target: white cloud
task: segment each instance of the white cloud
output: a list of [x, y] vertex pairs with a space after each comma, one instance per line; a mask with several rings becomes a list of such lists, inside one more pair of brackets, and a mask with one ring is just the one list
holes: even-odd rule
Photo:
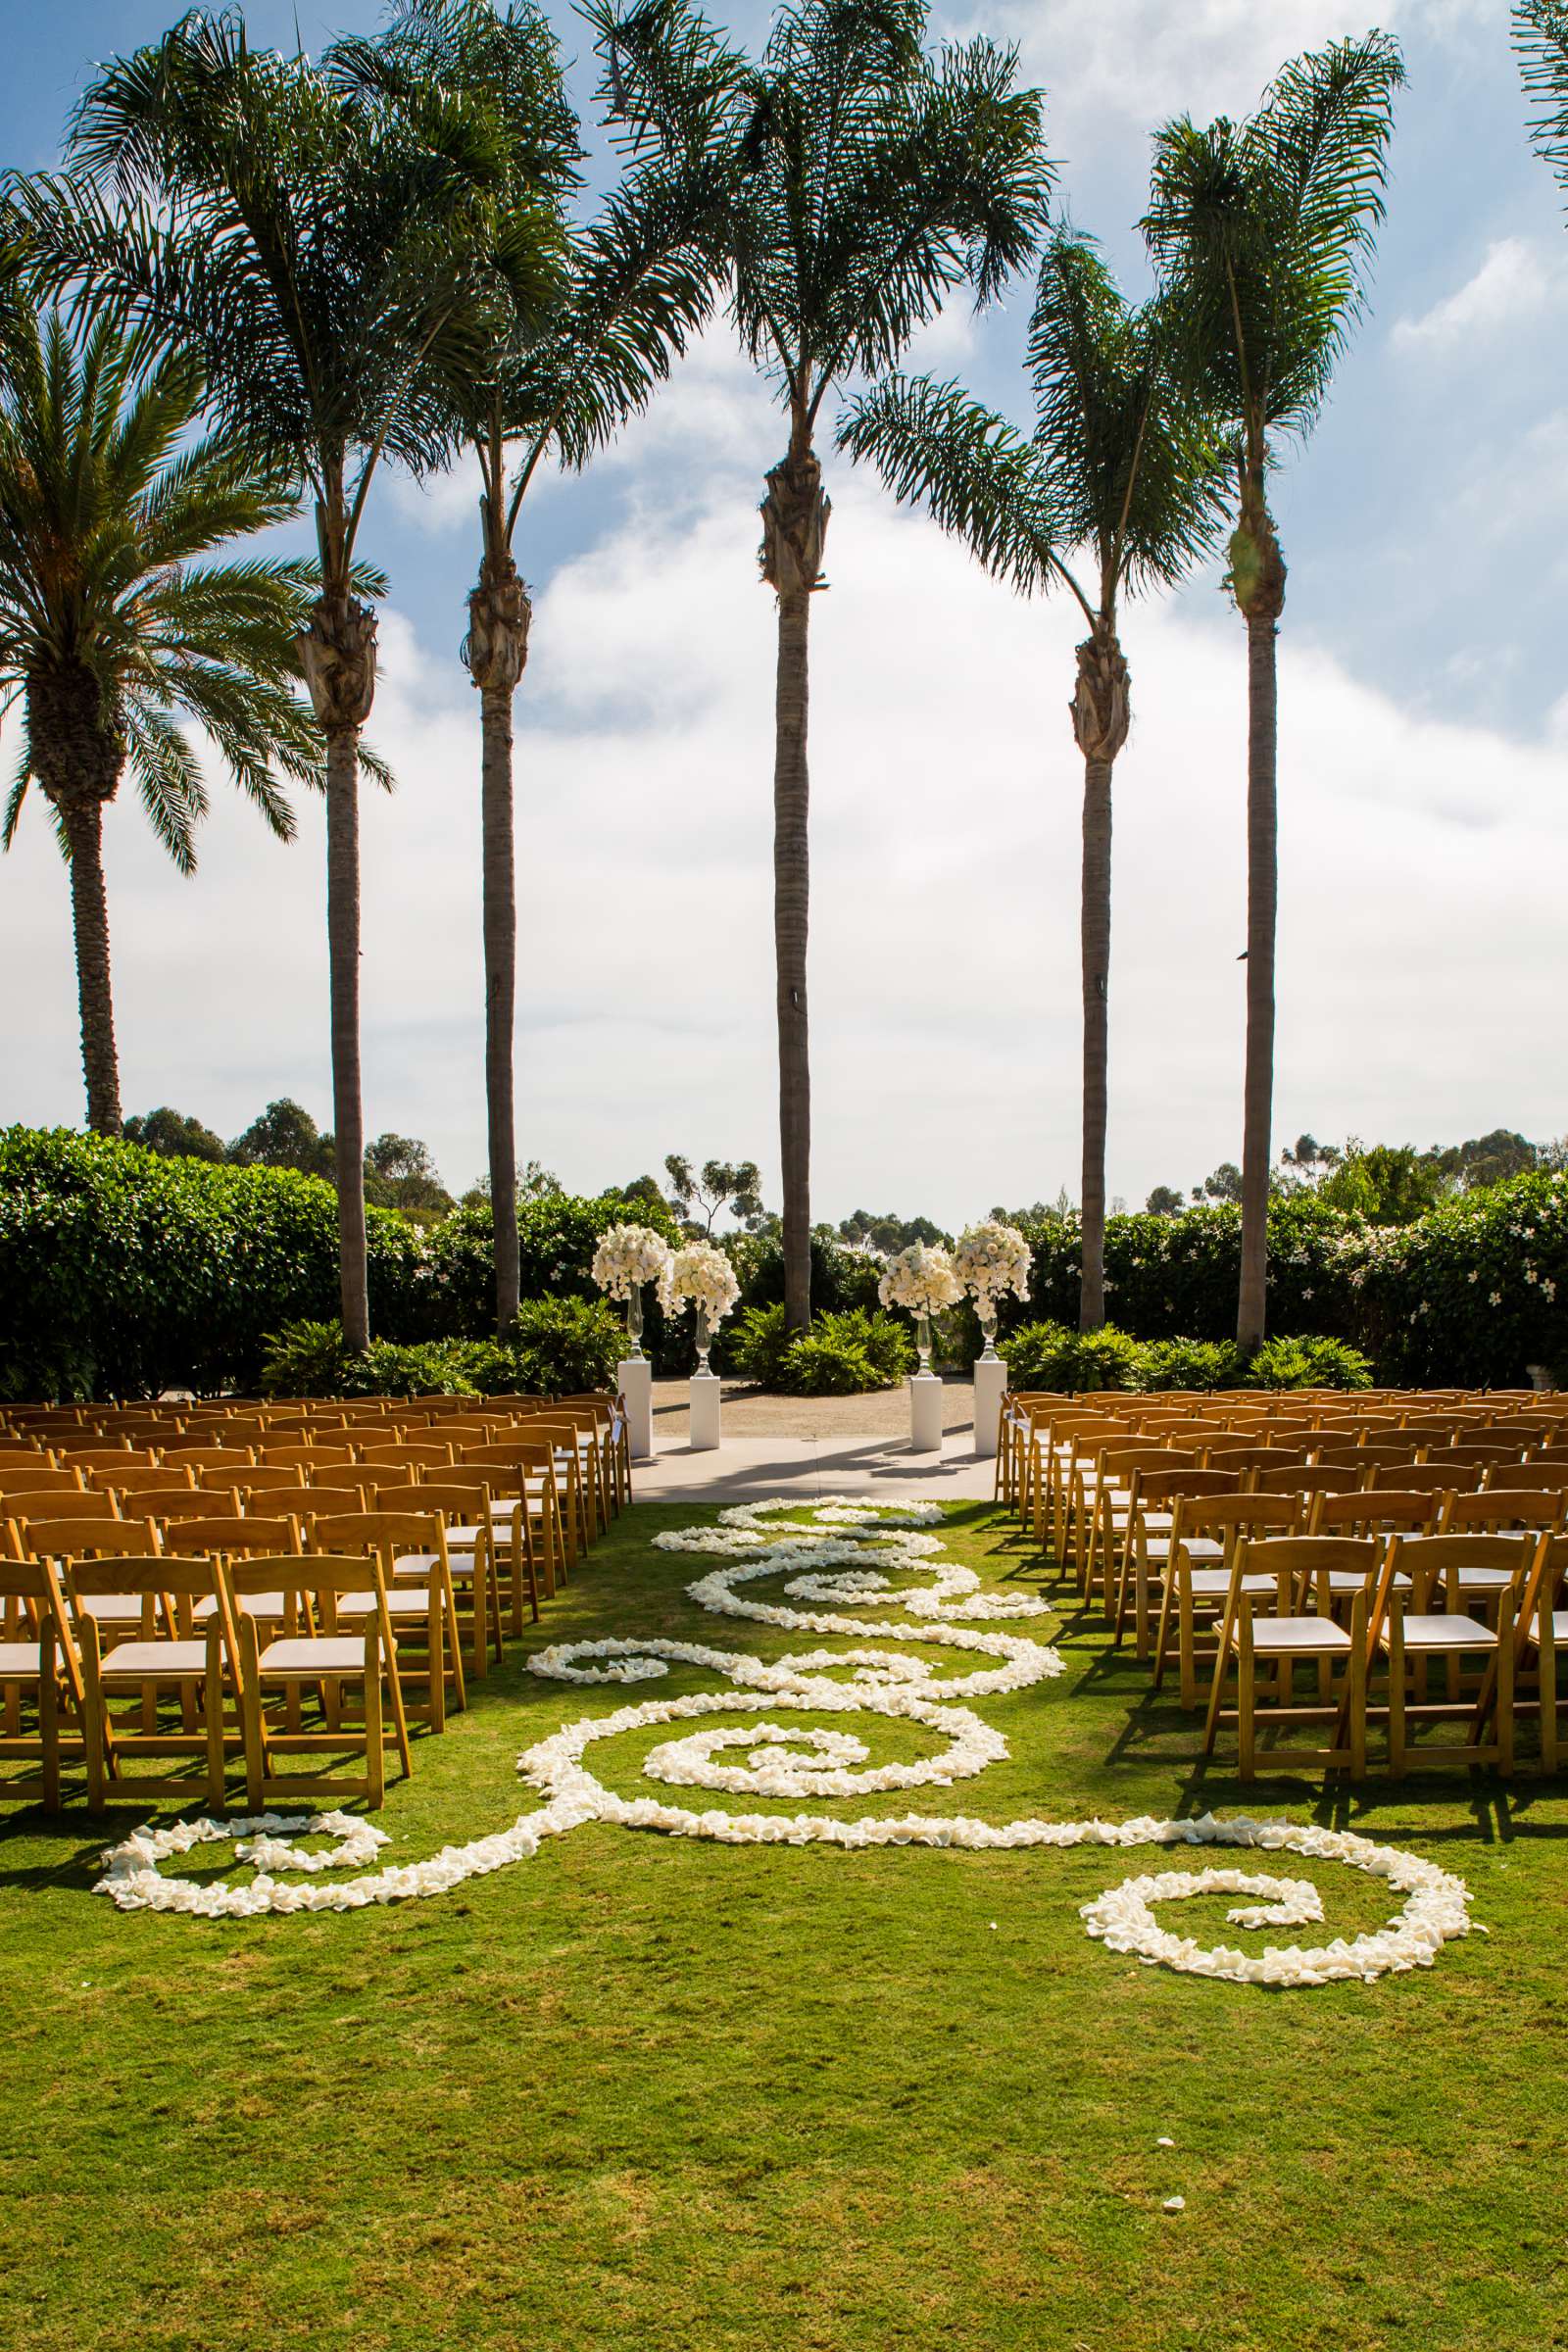
[[[978, 574], [956, 548], [836, 465], [829, 592], [812, 607], [812, 998], [816, 1207], [893, 1204], [952, 1219], [1078, 1182], [1078, 768], [1065, 711], [1076, 627], [1066, 609], [1024, 606]], [[755, 478], [772, 436], [740, 449], [752, 391], [735, 385], [742, 415], [709, 420], [736, 468], [663, 496], [672, 422], [650, 431], [623, 521], [545, 587], [517, 715], [520, 1146], [578, 1186], [630, 1176], [676, 1149], [776, 1158], [770, 921], [773, 606], [756, 578]], [[1549, 1045], [1561, 979], [1559, 898], [1568, 816], [1556, 750], [1414, 716], [1290, 637], [1282, 639], [1280, 1131], [1446, 1139], [1504, 1123], [1544, 1135], [1562, 1126]], [[1117, 774], [1110, 1185], [1133, 1200], [1238, 1155], [1243, 1030], [1245, 683], [1241, 630], [1207, 598], [1128, 617], [1137, 725]], [[178, 881], [129, 804], [109, 815], [108, 859], [126, 1103], [173, 1102], [234, 1133], [270, 1096], [288, 1091], [329, 1115], [320, 811], [310, 808], [290, 852], [220, 789], [196, 881]], [[383, 620], [384, 672], [371, 730], [400, 772], [396, 799], [367, 794], [364, 822], [366, 1088], [369, 1124], [427, 1136], [450, 1181], [466, 1182], [484, 1164], [475, 699], [456, 662], [429, 655], [394, 612]], [[31, 809], [1, 881], [0, 991], [28, 1017], [12, 1031], [6, 1113], [34, 1121], [80, 1116], [67, 891], [47, 828]]]
[[1555, 256], [1540, 244], [1514, 235], [1492, 242], [1476, 271], [1462, 284], [1422, 314], [1397, 319], [1390, 337], [1396, 350], [1421, 355], [1460, 353], [1488, 362], [1494, 357], [1491, 347], [1497, 333], [1531, 318], [1560, 282], [1562, 271]]

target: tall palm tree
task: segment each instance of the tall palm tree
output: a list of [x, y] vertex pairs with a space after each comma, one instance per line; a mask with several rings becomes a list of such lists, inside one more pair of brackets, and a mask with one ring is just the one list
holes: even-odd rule
[[[631, 165], [593, 220], [570, 232], [560, 301], [543, 327], [507, 298], [507, 285], [476, 287], [475, 364], [465, 364], [446, 388], [455, 437], [477, 468], [481, 556], [463, 656], [481, 701], [481, 781], [487, 1102], [497, 1326], [503, 1336], [515, 1320], [519, 1288], [514, 1055], [516, 951], [513, 734], [514, 698], [528, 655], [531, 601], [514, 554], [527, 497], [555, 464], [580, 469], [650, 398], [710, 309], [723, 265], [728, 171], [709, 132], [711, 100], [696, 98], [677, 148]], [[367, 78], [420, 103], [432, 83], [476, 91], [496, 114], [507, 141], [509, 180], [522, 193], [547, 185], [562, 199], [578, 186], [577, 123], [564, 96], [555, 35], [529, 0], [413, 0], [363, 57]]]
[[963, 539], [987, 569], [1028, 595], [1064, 587], [1082, 611], [1089, 633], [1079, 646], [1070, 718], [1085, 771], [1082, 834], [1083, 1092], [1081, 1329], [1096, 1330], [1104, 1320], [1103, 1270], [1112, 772], [1130, 724], [1129, 674], [1118, 632], [1122, 594], [1175, 582], [1214, 544], [1221, 516], [1217, 453], [1171, 376], [1158, 304], [1129, 305], [1090, 238], [1065, 223], [1054, 230], [1042, 262], [1027, 355], [1038, 416], [1032, 439], [953, 383], [894, 376], [853, 404], [840, 421], [839, 441], [854, 457], [871, 460], [900, 498], [926, 506], [946, 528]]
[[138, 371], [134, 345], [101, 319], [75, 345], [59, 316], [24, 309], [8, 322], [0, 416], [0, 704], [21, 703], [21, 753], [2, 826], [9, 850], [30, 781], [40, 785], [70, 868], [88, 1126], [105, 1135], [122, 1132], [101, 831], [128, 767], [147, 816], [181, 873], [195, 868], [194, 828], [209, 807], [199, 761], [175, 714], [200, 721], [237, 783], [277, 836], [291, 838], [294, 820], [275, 773], [320, 786], [324, 768], [310, 712], [297, 696], [297, 637], [312, 597], [307, 566], [271, 559], [205, 563], [214, 549], [286, 519], [298, 503], [289, 482], [229, 434], [188, 439], [204, 396], [200, 365], [187, 354]]
[[1247, 626], [1249, 691], [1247, 1029], [1238, 1343], [1245, 1356], [1256, 1349], [1264, 1334], [1274, 1043], [1277, 882], [1277, 635], [1287, 572], [1267, 499], [1267, 475], [1282, 435], [1308, 432], [1326, 397], [1334, 368], [1365, 300], [1365, 277], [1382, 213], [1394, 94], [1404, 76], [1395, 40], [1377, 31], [1301, 56], [1282, 70], [1254, 116], [1240, 125], [1222, 118], [1201, 130], [1184, 117], [1156, 133], [1150, 209], [1143, 225], [1174, 320], [1189, 378], [1204, 408], [1224, 420], [1236, 443], [1237, 526], [1231, 540], [1228, 587]]
[[714, 128], [733, 156], [732, 316], [748, 354], [776, 389], [789, 425], [785, 453], [766, 474], [760, 572], [777, 597], [774, 796], [774, 910], [786, 1313], [792, 1329], [810, 1320], [809, 1086], [807, 953], [808, 917], [808, 614], [820, 587], [829, 507], [814, 439], [823, 402], [853, 374], [880, 375], [955, 288], [968, 284], [983, 305], [1035, 251], [1045, 228], [1053, 174], [1042, 145], [1039, 93], [1016, 87], [1016, 54], [980, 39], [926, 54], [926, 0], [796, 0], [782, 9], [756, 64], [724, 51], [684, 0], [601, 0], [591, 12], [611, 56], [615, 112], [633, 135], [666, 139], [688, 119], [692, 92], [725, 91]]
[[504, 151], [488, 114], [463, 94], [432, 90], [416, 122], [335, 62], [250, 49], [239, 13], [192, 11], [156, 45], [109, 64], [79, 102], [69, 148], [74, 176], [18, 182], [16, 199], [51, 282], [77, 279], [154, 335], [202, 356], [218, 418], [305, 478], [316, 504], [318, 596], [300, 646], [315, 715], [325, 744], [331, 1043], [343, 1328], [351, 1348], [368, 1342], [360, 1037], [359, 769], [375, 678], [375, 615], [356, 590], [355, 554], [372, 481], [383, 456], [424, 470], [449, 451], [436, 373], [460, 368], [471, 318], [476, 257], [502, 255], [522, 300], [544, 303], [556, 278], [555, 229], [547, 208], [528, 210], [511, 238], [499, 233], [494, 213], [507, 194]]

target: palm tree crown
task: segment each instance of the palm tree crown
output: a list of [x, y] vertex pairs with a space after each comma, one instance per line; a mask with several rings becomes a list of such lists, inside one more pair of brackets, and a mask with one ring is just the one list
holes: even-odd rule
[[189, 439], [205, 390], [200, 366], [186, 355], [138, 370], [136, 346], [102, 319], [75, 345], [59, 316], [24, 312], [10, 326], [0, 406], [0, 696], [20, 703], [21, 751], [4, 817], [3, 843], [11, 846], [29, 783], [39, 783], [74, 873], [91, 1125], [118, 1133], [120, 1112], [98, 837], [103, 813], [128, 767], [147, 816], [182, 873], [195, 867], [194, 828], [209, 807], [198, 757], [178, 719], [199, 720], [237, 783], [278, 836], [291, 837], [294, 823], [278, 775], [318, 786], [324, 778], [319, 739], [299, 694], [298, 633], [310, 610], [308, 567], [273, 558], [203, 563], [210, 550], [286, 519], [297, 504], [290, 482], [228, 432]]

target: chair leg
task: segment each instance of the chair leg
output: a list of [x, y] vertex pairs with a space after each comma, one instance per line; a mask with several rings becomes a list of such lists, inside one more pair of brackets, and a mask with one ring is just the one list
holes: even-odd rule
[[1388, 1657], [1389, 1697], [1388, 1745], [1388, 1765], [1391, 1776], [1399, 1777], [1404, 1772], [1406, 1762], [1405, 1681], [1406, 1670], [1401, 1618], [1396, 1610], [1390, 1623]]
[[1179, 1600], [1178, 1624], [1180, 1702], [1184, 1710], [1191, 1712], [1197, 1706], [1196, 1647], [1193, 1595], [1189, 1582], [1183, 1580]]
[[220, 1650], [215, 1638], [209, 1642], [203, 1695], [206, 1722], [207, 1759], [207, 1789], [209, 1808], [216, 1813], [226, 1806], [226, 1788], [224, 1745], [223, 1695]]
[[443, 1630], [443, 1609], [438, 1591], [432, 1585], [426, 1624], [427, 1664], [429, 1677], [428, 1711], [431, 1732], [438, 1733], [444, 1730], [446, 1715], [446, 1697]]
[[385, 1784], [384, 1735], [379, 1644], [372, 1634], [367, 1636], [367, 1656], [365, 1670], [365, 1720], [367, 1750], [367, 1802], [371, 1809], [380, 1809], [384, 1803]]
[[88, 1805], [91, 1810], [102, 1811], [106, 1804], [107, 1747], [109, 1734], [105, 1719], [106, 1701], [97, 1671], [97, 1659], [89, 1653], [85, 1661], [86, 1683], [84, 1713], [84, 1740]]
[[1366, 1777], [1366, 1746], [1367, 1725], [1366, 1694], [1366, 1657], [1364, 1641], [1355, 1638], [1348, 1665], [1348, 1692], [1350, 1770], [1352, 1780], [1361, 1781]]
[[41, 1643], [38, 1705], [44, 1810], [51, 1812], [60, 1811], [59, 1687], [54, 1642], [47, 1630]]
[[1250, 1618], [1244, 1615], [1239, 1631], [1238, 1671], [1238, 1770], [1241, 1782], [1250, 1782], [1255, 1777], [1255, 1662]]
[[1498, 1642], [1495, 1707], [1496, 1723], [1497, 1771], [1505, 1777], [1512, 1774], [1514, 1763], [1514, 1680], [1515, 1676], [1514, 1632], [1512, 1612], [1505, 1600], [1499, 1611], [1497, 1629]]

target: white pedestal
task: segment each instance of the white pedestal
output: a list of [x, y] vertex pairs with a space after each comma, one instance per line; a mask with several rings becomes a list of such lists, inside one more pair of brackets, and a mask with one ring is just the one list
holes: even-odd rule
[[692, 1450], [717, 1449], [721, 1441], [721, 1381], [715, 1374], [695, 1374], [690, 1381], [690, 1446]]
[[654, 1454], [652, 1407], [652, 1365], [646, 1357], [625, 1359], [617, 1365], [617, 1379], [620, 1392], [625, 1396], [628, 1410], [630, 1448], [633, 1459], [651, 1459]]
[[908, 1383], [910, 1403], [910, 1448], [914, 1451], [941, 1451], [943, 1438], [943, 1383], [935, 1373], [926, 1372], [911, 1376]]
[[1006, 1387], [1007, 1369], [1005, 1361], [1000, 1357], [976, 1359], [973, 1368], [974, 1392], [974, 1450], [977, 1457], [991, 1458], [997, 1454], [1001, 1399]]

